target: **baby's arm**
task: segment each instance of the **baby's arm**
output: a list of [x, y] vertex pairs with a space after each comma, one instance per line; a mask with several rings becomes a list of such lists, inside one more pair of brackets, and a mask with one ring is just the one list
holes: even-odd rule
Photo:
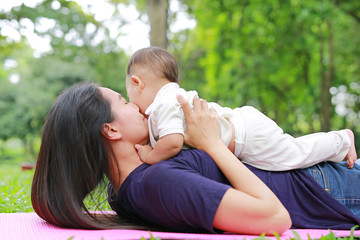
[[146, 163], [151, 165], [163, 160], [166, 160], [174, 156], [179, 153], [183, 145], [184, 138], [182, 134], [179, 134], [176, 133], [172, 134], [166, 135], [159, 139], [153, 149], [149, 146], [148, 145], [144, 146], [138, 145], [135, 146], [142, 161]]

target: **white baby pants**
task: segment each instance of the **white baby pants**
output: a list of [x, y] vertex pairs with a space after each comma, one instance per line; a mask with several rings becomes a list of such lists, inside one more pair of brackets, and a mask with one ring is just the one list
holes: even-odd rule
[[326, 160], [336, 162], [341, 162], [347, 154], [351, 145], [350, 139], [345, 130], [337, 131], [315, 133], [296, 138], [284, 133], [282, 129], [271, 119], [253, 107], [247, 106], [235, 109], [235, 116], [230, 119], [234, 126], [235, 130], [235, 155], [244, 162], [263, 170], [267, 170], [280, 171], [301, 168], [305, 168]]

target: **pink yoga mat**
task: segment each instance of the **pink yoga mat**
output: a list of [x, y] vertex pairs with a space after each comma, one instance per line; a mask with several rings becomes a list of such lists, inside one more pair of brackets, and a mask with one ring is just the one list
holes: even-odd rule
[[[30, 240], [66, 240], [70, 238], [74, 240], [119, 240], [123, 239], [130, 240], [138, 240], [142, 238], [150, 239], [150, 234], [148, 231], [134, 230], [88, 230], [68, 229], [60, 228], [50, 224], [43, 220], [35, 213], [0, 213], [0, 240], [21, 240], [25, 239]], [[184, 239], [195, 240], [202, 239], [213, 240], [248, 239], [252, 239], [260, 236], [254, 236], [234, 234], [198, 234], [167, 232], [150, 232], [154, 237], [158, 237], [163, 240], [168, 239]], [[330, 233], [330, 230], [300, 229], [296, 229], [292, 230], [288, 230], [279, 237], [284, 240], [296, 237], [293, 233], [294, 230], [303, 240], [307, 240], [309, 235], [312, 239], [317, 239]], [[350, 236], [350, 230], [332, 230], [336, 237], [343, 237]], [[360, 236], [360, 230], [354, 232], [354, 236]], [[265, 237], [269, 239], [276, 239], [276, 237]]]

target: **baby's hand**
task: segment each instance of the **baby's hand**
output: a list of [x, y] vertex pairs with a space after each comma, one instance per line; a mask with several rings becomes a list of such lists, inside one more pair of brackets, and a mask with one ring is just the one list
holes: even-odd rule
[[153, 148], [152, 147], [148, 145], [143, 145], [137, 144], [136, 143], [135, 148], [137, 151], [141, 161], [144, 161], [142, 162], [146, 163], [146, 157], [151, 150], [152, 152]]

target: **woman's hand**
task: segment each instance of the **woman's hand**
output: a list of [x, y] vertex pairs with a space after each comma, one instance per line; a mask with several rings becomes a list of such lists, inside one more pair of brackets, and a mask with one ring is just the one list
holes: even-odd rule
[[214, 218], [213, 227], [226, 231], [253, 234], [260, 234], [264, 233], [269, 234], [276, 232], [280, 234], [290, 228], [291, 224], [291, 220], [288, 212], [279, 200], [270, 189], [239, 160], [225, 145], [220, 138], [220, 130], [215, 110], [211, 109], [209, 111], [206, 101], [194, 97], [194, 108], [193, 112], [190, 106], [183, 97], [177, 96], [178, 100], [182, 106], [186, 120], [187, 128], [185, 134], [185, 143], [205, 151], [209, 154], [231, 184], [233, 188], [230, 188], [224, 195], [219, 205]]
[[219, 124], [217, 120], [217, 114], [214, 108], [209, 109], [208, 105], [206, 100], [201, 100], [197, 97], [194, 98], [193, 103], [193, 111], [190, 105], [181, 95], [177, 95], [177, 98], [183, 110], [185, 117], [187, 127], [186, 130], [184, 140], [185, 143], [191, 146], [202, 150], [206, 150], [215, 146], [221, 141], [220, 134], [220, 129]]

